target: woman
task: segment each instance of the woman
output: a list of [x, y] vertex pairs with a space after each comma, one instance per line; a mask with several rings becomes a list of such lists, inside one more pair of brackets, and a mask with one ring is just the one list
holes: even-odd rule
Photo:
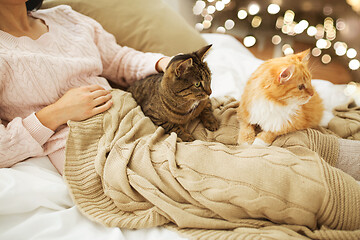
[[117, 45], [114, 37], [103, 29], [99, 23], [92, 19], [73, 11], [70, 7], [62, 6], [45, 10], [33, 11], [41, 7], [43, 0], [0, 0], [0, 155], [0, 167], [9, 167], [30, 157], [47, 155], [58, 171], [62, 173], [65, 156], [64, 152], [68, 128], [65, 123], [69, 120], [79, 121], [89, 118], [110, 108], [112, 104], [109, 80], [121, 86], [126, 87], [133, 82], [146, 76], [164, 70], [171, 59], [160, 54], [139, 52], [133, 49]]

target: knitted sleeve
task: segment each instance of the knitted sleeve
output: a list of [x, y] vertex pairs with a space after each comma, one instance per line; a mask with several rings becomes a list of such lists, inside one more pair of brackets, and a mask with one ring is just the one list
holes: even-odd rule
[[0, 121], [0, 167], [10, 167], [13, 165], [30, 157], [40, 156], [44, 155], [44, 152], [42, 146], [53, 134], [54, 132], [41, 124], [34, 113], [23, 119], [17, 117], [5, 125]]
[[143, 78], [151, 74], [157, 73], [155, 66], [157, 61], [165, 55], [158, 53], [147, 53], [141, 52], [129, 47], [118, 45], [114, 36], [105, 30], [98, 22], [91, 18], [67, 8], [69, 12], [75, 19], [83, 24], [89, 24], [94, 30], [94, 41], [99, 51], [103, 67], [102, 77], [126, 87], [135, 81]]

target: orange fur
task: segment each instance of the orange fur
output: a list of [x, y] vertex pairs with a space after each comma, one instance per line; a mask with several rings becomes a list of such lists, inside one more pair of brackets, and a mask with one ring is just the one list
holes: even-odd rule
[[[270, 145], [277, 136], [287, 133], [317, 126], [320, 122], [322, 117], [324, 108], [321, 99], [311, 84], [311, 75], [307, 65], [308, 65], [309, 50], [300, 53], [278, 58], [271, 59], [263, 63], [251, 76], [246, 85], [237, 111], [240, 124], [240, 129], [238, 143], [241, 144], [245, 143], [252, 144], [256, 138], [264, 145]], [[257, 136], [255, 133], [255, 126], [258, 125], [262, 131]]]

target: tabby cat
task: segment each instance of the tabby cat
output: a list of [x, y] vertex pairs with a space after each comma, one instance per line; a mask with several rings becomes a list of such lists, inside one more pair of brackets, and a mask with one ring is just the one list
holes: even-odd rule
[[128, 89], [132, 94], [137, 103], [141, 106], [143, 112], [147, 116], [157, 125], [163, 127], [167, 133], [174, 132], [184, 141], [193, 141], [194, 137], [190, 133], [185, 130], [184, 125], [194, 118], [199, 117], [204, 126], [211, 131], [217, 130], [219, 126], [217, 119], [213, 115], [211, 103], [209, 97], [211, 93], [211, 73], [206, 62], [202, 61], [212, 45], [208, 45], [194, 52], [187, 54], [181, 54], [174, 56], [168, 65], [164, 73], [154, 74], [136, 82]]
[[[321, 99], [311, 84], [311, 74], [308, 67], [308, 61], [310, 57], [309, 49], [302, 52], [278, 58], [274, 58], [264, 62], [251, 76], [246, 85], [237, 110], [240, 127], [238, 142], [240, 144], [248, 144], [268, 146], [272, 143], [277, 136], [298, 130], [314, 127], [320, 124], [324, 109]], [[256, 135], [259, 126], [261, 131]]]

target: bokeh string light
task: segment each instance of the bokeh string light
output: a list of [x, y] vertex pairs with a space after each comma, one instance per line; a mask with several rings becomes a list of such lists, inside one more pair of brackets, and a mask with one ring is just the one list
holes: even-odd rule
[[[261, 28], [263, 22], [267, 16], [259, 16], [262, 14], [268, 14], [276, 17], [274, 24], [275, 28], [282, 33], [274, 33], [270, 41], [275, 45], [282, 45], [282, 53], [286, 55], [294, 53], [292, 46], [284, 42], [284, 37], [281, 37], [282, 34], [289, 37], [296, 37], [297, 35], [304, 34], [313, 39], [314, 45], [311, 51], [312, 55], [319, 58], [323, 64], [329, 64], [335, 56], [347, 58], [349, 69], [356, 71], [360, 68], [360, 62], [356, 58], [358, 55], [356, 50], [348, 46], [348, 44], [342, 41], [338, 41], [337, 35], [342, 31], [346, 29], [346, 22], [341, 18], [335, 19], [330, 16], [333, 12], [332, 7], [328, 5], [324, 6], [323, 11], [325, 17], [323, 21], [319, 23], [310, 25], [309, 21], [302, 19], [299, 22], [295, 21], [296, 15], [294, 11], [290, 9], [281, 9], [281, 1], [274, 1], [266, 7], [266, 10], [261, 9], [260, 5], [255, 1], [250, 2], [247, 6], [243, 6], [237, 10], [237, 19], [227, 18], [224, 22], [223, 26], [213, 26], [214, 15], [218, 12], [224, 11], [230, 6], [235, 6], [232, 3], [233, 0], [199, 0], [194, 3], [193, 10], [194, 14], [202, 17], [202, 22], [196, 24], [195, 28], [199, 31], [209, 30], [212, 26], [217, 32], [224, 33], [234, 28], [238, 21], [243, 21], [247, 19], [252, 29]], [[255, 35], [249, 35], [244, 37], [243, 42], [246, 47], [253, 47], [257, 42]], [[360, 0], [346, 0], [352, 3], [353, 8], [357, 2], [360, 12]], [[311, 9], [311, 5], [307, 6], [304, 1], [303, 9]]]

